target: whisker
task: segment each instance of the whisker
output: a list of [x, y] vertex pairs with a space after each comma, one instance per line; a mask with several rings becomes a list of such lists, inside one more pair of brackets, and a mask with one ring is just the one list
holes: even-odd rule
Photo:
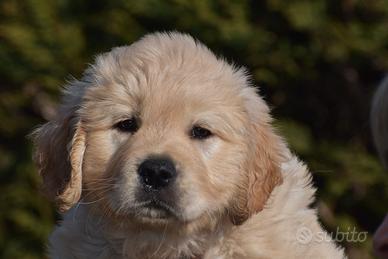
[[[96, 191], [92, 191], [88, 192], [85, 196], [84, 194], [84, 197], [81, 199], [84, 200], [88, 197], [92, 195], [100, 196], [105, 194], [111, 190], [107, 189], [104, 189], [106, 190], [99, 190], [98, 192]], [[99, 195], [96, 195], [97, 194]]]
[[79, 202], [77, 203], [83, 205], [92, 204], [98, 202], [105, 199], [105, 197], [103, 197], [99, 199], [94, 201], [86, 202]]
[[[92, 188], [88, 187], [84, 188], [81, 189], [84, 191], [97, 191], [107, 189], [111, 189], [111, 186], [97, 186], [99, 187]], [[112, 186], [114, 186], [113, 184]]]

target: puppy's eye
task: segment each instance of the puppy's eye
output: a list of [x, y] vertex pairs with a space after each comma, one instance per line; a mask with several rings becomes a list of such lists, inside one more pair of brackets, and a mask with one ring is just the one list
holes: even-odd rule
[[118, 122], [114, 127], [123, 132], [126, 132], [133, 133], [137, 131], [139, 127], [138, 124], [137, 120], [134, 118], [130, 118], [132, 119], [128, 119]]
[[195, 139], [205, 139], [213, 135], [212, 132], [207, 129], [204, 128], [199, 126], [194, 126], [191, 131], [191, 137]]

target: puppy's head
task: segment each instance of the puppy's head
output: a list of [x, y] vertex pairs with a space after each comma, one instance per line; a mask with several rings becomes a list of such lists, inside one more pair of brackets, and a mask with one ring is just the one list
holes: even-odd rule
[[273, 131], [268, 107], [249, 85], [245, 72], [232, 66], [217, 58], [205, 47], [186, 35], [174, 34], [152, 34], [128, 47], [121, 47], [98, 57], [94, 65], [86, 71], [82, 80], [72, 83], [66, 91], [64, 101], [56, 119], [41, 127], [35, 134], [37, 148], [35, 157], [42, 176], [47, 194], [57, 202], [61, 210], [65, 210], [81, 200], [96, 208], [107, 217], [133, 220], [151, 224], [172, 221], [191, 222], [205, 218], [213, 219], [228, 214], [234, 224], [240, 224], [252, 214], [261, 210], [274, 187], [281, 182], [279, 167], [283, 145], [281, 140]]

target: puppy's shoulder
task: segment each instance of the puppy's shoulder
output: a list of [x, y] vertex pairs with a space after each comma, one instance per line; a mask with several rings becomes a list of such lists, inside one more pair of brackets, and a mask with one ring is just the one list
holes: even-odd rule
[[[309, 206], [314, 200], [315, 189], [312, 185], [312, 176], [305, 164], [300, 161], [296, 156], [290, 155], [288, 160], [281, 165], [283, 179], [283, 183], [275, 188], [266, 204], [264, 209], [250, 218], [242, 226], [235, 226], [219, 246], [215, 248], [210, 252], [224, 254], [226, 258], [299, 258], [303, 256], [309, 258], [345, 258], [344, 254], [342, 249], [338, 248], [327, 232], [323, 229], [319, 223], [316, 209]], [[298, 236], [305, 229], [310, 236], [307, 243]], [[319, 238], [323, 236], [325, 237], [321, 243]]]

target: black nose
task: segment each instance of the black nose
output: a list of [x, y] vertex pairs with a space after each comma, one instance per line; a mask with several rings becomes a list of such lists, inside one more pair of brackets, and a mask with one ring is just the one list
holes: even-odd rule
[[168, 158], [150, 158], [143, 161], [138, 168], [138, 173], [143, 185], [150, 188], [154, 190], [158, 190], [167, 186], [172, 183], [176, 176], [176, 170], [173, 162]]

